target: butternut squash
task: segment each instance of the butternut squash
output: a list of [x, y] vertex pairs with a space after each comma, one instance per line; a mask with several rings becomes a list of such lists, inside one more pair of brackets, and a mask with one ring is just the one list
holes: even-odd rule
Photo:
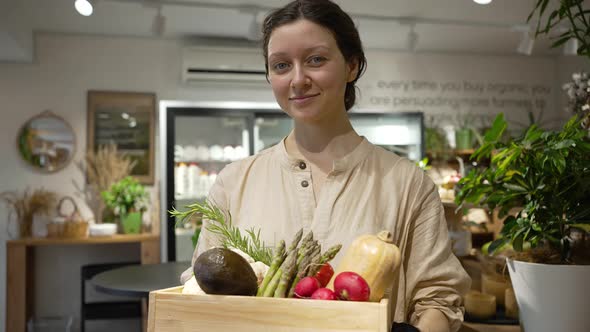
[[399, 267], [400, 261], [400, 250], [393, 242], [393, 235], [388, 231], [384, 230], [375, 235], [362, 235], [356, 238], [346, 252], [335, 271], [334, 276], [327, 287], [333, 289], [334, 278], [341, 272], [350, 271], [357, 273], [363, 277], [370, 287], [370, 302], [379, 302], [382, 298], [387, 288], [390, 287], [393, 280], [395, 270]]

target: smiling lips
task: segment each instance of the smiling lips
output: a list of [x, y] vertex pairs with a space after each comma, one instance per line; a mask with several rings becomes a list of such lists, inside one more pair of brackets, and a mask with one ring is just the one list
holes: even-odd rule
[[318, 93], [316, 94], [306, 95], [290, 97], [289, 100], [294, 102], [298, 104], [301, 104], [306, 102], [312, 99], [312, 98], [321, 95]]
[[297, 96], [291, 97], [288, 99], [295, 101], [301, 100], [305, 100], [319, 95], [319, 93], [315, 94], [309, 95]]

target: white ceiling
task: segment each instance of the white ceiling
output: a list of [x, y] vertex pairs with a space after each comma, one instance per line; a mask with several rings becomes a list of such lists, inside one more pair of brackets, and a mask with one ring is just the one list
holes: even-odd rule
[[[0, 61], [22, 61], [32, 54], [32, 32], [52, 32], [99, 35], [135, 36], [157, 38], [177, 38], [200, 37], [245, 39], [257, 8], [259, 22], [268, 9], [278, 7], [288, 2], [284, 0], [99, 0], [94, 7], [94, 14], [88, 17], [80, 16], [74, 8], [74, 0], [0, 0]], [[494, 0], [488, 5], [479, 5], [470, 0], [336, 0], [344, 10], [351, 14], [359, 27], [365, 47], [396, 50], [407, 50], [408, 25], [403, 23], [414, 21], [417, 37], [416, 52], [446, 52], [500, 54], [515, 54], [522, 34], [513, 27], [523, 27], [536, 0]], [[160, 36], [153, 33], [152, 25], [160, 3], [161, 13], [166, 19], [164, 35]], [[534, 55], [559, 54], [559, 50], [548, 50], [549, 40], [542, 38], [535, 43]]]

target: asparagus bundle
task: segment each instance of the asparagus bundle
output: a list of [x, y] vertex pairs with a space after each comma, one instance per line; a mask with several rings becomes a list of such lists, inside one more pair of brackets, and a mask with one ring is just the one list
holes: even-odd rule
[[321, 251], [321, 246], [318, 241], [314, 241], [312, 230], [302, 239], [303, 229], [300, 229], [297, 233], [287, 249], [284, 241], [281, 241], [274, 254], [270, 268], [258, 289], [257, 296], [272, 297], [292, 297], [294, 292], [295, 286], [299, 280], [307, 276], [315, 275], [322, 265], [332, 260], [342, 247], [340, 244], [332, 247], [322, 254]]

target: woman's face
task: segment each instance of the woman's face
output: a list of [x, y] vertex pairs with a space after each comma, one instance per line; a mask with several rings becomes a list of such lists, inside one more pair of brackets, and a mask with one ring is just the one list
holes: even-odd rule
[[296, 121], [311, 123], [329, 120], [342, 115], [346, 113], [344, 99], [346, 84], [355, 79], [358, 65], [346, 63], [330, 30], [305, 19], [302, 19], [276, 28], [271, 34], [268, 45], [268, 65], [269, 79], [276, 99], [281, 108]]

